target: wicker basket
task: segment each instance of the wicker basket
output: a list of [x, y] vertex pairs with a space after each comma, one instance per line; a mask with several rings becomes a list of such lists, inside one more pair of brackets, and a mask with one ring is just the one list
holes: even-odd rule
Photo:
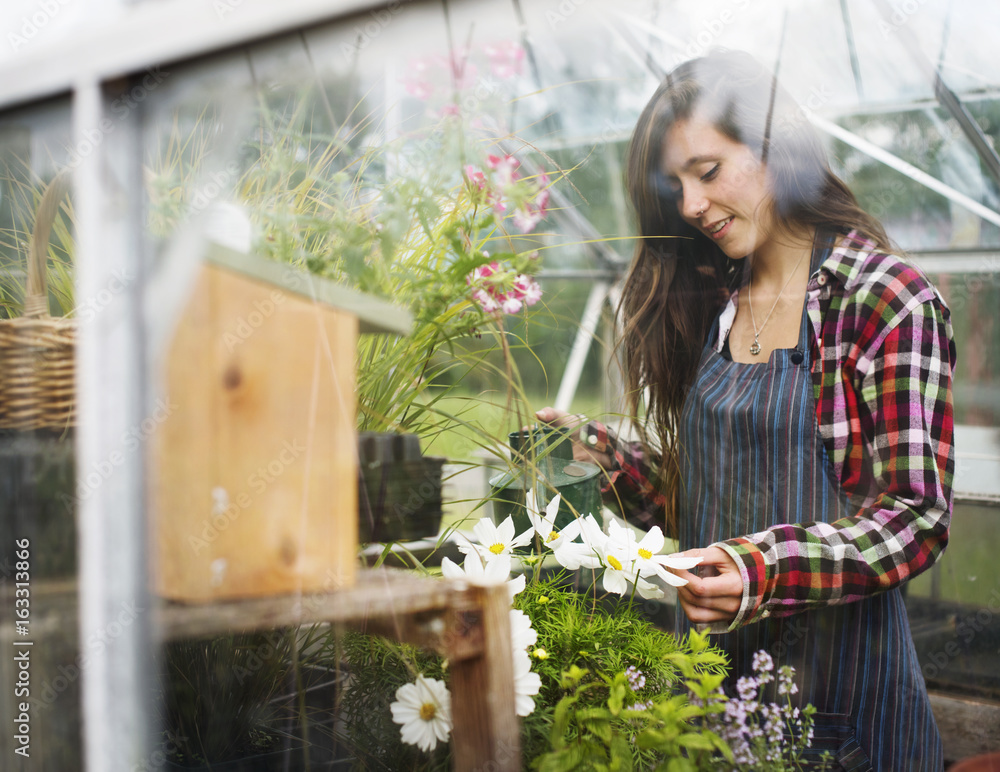
[[49, 313], [46, 272], [50, 232], [61, 202], [70, 187], [68, 175], [61, 171], [48, 186], [39, 203], [28, 251], [27, 276], [23, 317], [0, 320], [0, 430], [28, 431], [41, 429], [66, 430], [75, 424], [74, 349], [76, 334], [76, 320], [60, 317], [51, 317]]

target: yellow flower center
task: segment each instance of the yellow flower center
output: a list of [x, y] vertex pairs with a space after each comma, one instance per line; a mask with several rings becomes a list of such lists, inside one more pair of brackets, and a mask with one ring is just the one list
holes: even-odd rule
[[640, 557], [646, 560], [650, 559], [652, 556], [652, 552], [643, 548], [639, 548], [638, 553]]
[[548, 542], [554, 541], [560, 536], [556, 529], [552, 529], [549, 535], [546, 540]]
[[615, 570], [622, 570], [622, 565], [616, 557], [612, 555], [608, 555], [607, 560], [608, 564]]
[[420, 718], [425, 721], [430, 721], [436, 716], [436, 706], [431, 703], [425, 703], [421, 705], [420, 712]]
[[498, 555], [503, 553], [506, 545], [503, 543], [494, 543], [489, 549], [493, 554]]

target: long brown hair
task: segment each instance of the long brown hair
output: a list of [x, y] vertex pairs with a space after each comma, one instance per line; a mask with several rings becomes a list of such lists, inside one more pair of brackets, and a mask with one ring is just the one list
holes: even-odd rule
[[765, 163], [774, 219], [779, 229], [808, 226], [830, 233], [858, 232], [888, 252], [893, 248], [880, 223], [861, 210], [852, 192], [831, 172], [824, 148], [808, 119], [771, 75], [750, 56], [741, 52], [720, 51], [681, 64], [668, 74], [640, 115], [626, 154], [626, 187], [638, 221], [639, 239], [617, 312], [624, 334], [619, 341], [629, 408], [641, 440], [659, 459], [656, 484], [666, 497], [666, 531], [676, 533], [680, 450], [675, 439], [681, 411], [694, 377], [710, 327], [732, 290], [742, 282], [745, 264], [729, 259], [719, 247], [680, 218], [676, 197], [662, 171], [665, 138], [676, 121], [689, 119], [696, 110], [722, 134], [745, 145]]

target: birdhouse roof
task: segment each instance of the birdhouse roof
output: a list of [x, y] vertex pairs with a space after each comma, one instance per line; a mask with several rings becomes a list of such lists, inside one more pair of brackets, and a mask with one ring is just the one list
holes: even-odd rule
[[210, 263], [290, 293], [355, 315], [359, 321], [359, 333], [392, 333], [407, 335], [412, 331], [413, 317], [409, 311], [376, 297], [358, 291], [292, 266], [267, 259], [257, 255], [238, 252], [214, 243], [208, 249], [204, 258]]

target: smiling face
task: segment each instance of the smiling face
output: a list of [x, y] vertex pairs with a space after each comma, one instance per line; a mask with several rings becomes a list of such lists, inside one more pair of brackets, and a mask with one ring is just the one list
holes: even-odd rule
[[669, 130], [665, 139], [662, 166], [664, 173], [676, 196], [679, 213], [685, 221], [711, 239], [731, 258], [737, 259], [765, 249], [775, 233], [772, 200], [765, 167], [747, 146], [720, 133], [711, 122], [699, 117], [696, 111], [692, 117], [676, 121]]

